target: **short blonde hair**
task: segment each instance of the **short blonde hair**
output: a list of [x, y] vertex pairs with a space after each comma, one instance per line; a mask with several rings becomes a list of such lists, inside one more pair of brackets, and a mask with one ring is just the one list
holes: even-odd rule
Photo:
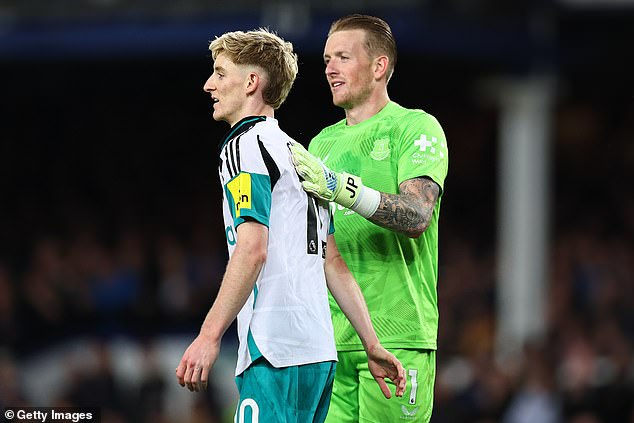
[[389, 59], [387, 81], [391, 79], [395, 68], [397, 57], [397, 53], [396, 42], [390, 27], [383, 19], [373, 16], [358, 14], [353, 14], [341, 18], [332, 23], [328, 35], [329, 36], [338, 31], [351, 30], [363, 30], [366, 35], [365, 45], [367, 51], [371, 58], [385, 54]]
[[280, 107], [289, 94], [298, 72], [298, 59], [293, 50], [293, 46], [291, 42], [286, 41], [266, 28], [246, 32], [240, 31], [228, 32], [212, 41], [209, 46], [214, 62], [221, 53], [226, 55], [232, 62], [238, 65], [247, 65], [256, 66], [264, 70], [266, 74], [266, 82], [263, 91], [263, 98], [266, 103], [276, 109]]

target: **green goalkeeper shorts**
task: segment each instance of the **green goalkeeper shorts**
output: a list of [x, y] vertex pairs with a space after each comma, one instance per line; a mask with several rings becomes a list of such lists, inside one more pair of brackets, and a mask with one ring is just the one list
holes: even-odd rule
[[388, 400], [383, 395], [378, 385], [368, 370], [367, 356], [364, 351], [339, 351], [332, 397], [326, 423], [350, 423], [354, 422], [367, 423], [405, 422], [426, 423], [430, 421], [433, 407], [433, 398], [436, 367], [436, 351], [429, 350], [389, 349], [402, 362], [407, 378], [407, 386], [403, 397], [395, 397], [395, 385], [388, 379], [386, 381], [392, 393], [392, 398]]
[[240, 396], [235, 417], [235, 423], [266, 423], [270, 422], [285, 423], [324, 422], [329, 406], [336, 366], [336, 362], [332, 361], [280, 368], [274, 368], [265, 358], [260, 358], [235, 379]]

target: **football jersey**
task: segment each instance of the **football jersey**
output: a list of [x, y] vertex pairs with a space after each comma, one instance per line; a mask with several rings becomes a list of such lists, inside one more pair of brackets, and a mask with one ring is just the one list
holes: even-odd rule
[[[438, 222], [441, 199], [439, 197], [428, 228], [417, 240], [381, 227], [338, 204], [333, 215], [338, 224], [335, 237], [339, 250], [359, 284], [366, 300], [377, 335], [385, 347], [436, 349], [438, 324], [437, 289], [438, 265]], [[438, 121], [432, 116], [420, 110], [407, 109], [391, 101], [376, 115], [356, 125], [348, 126], [345, 119], [322, 130], [310, 143], [309, 150], [334, 171], [344, 171], [361, 177], [364, 185], [385, 193], [398, 194], [400, 182], [425, 175], [435, 181], [442, 189], [448, 168], [448, 151], [444, 133]], [[356, 333], [332, 297], [331, 304], [337, 349], [342, 351], [363, 349]]]
[[221, 143], [219, 171], [223, 192], [223, 213], [228, 249], [231, 258], [238, 239], [237, 227], [247, 220], [255, 221], [268, 227], [267, 258], [258, 276], [253, 291], [237, 316], [239, 344], [236, 375], [241, 374], [257, 357], [264, 356], [275, 368], [327, 361], [337, 361], [324, 267], [327, 237], [332, 230], [329, 207], [321, 205], [305, 193], [292, 164], [289, 147], [294, 141], [280, 129], [275, 118], [258, 116], [245, 118], [232, 127]]

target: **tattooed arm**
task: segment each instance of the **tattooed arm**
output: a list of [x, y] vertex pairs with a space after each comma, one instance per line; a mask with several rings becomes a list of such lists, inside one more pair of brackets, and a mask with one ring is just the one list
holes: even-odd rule
[[387, 229], [404, 234], [412, 238], [417, 238], [428, 228], [436, 202], [440, 194], [440, 186], [428, 177], [420, 177], [407, 180], [401, 183], [399, 187], [400, 194], [389, 194], [378, 191], [364, 185], [360, 177], [343, 172], [334, 172], [325, 166], [323, 162], [312, 155], [298, 142], [290, 146], [293, 163], [298, 174], [302, 179], [302, 185], [305, 191], [318, 198], [336, 203], [352, 210], [376, 224]]
[[380, 193], [380, 200], [376, 212], [367, 219], [372, 222], [387, 229], [404, 234], [412, 238], [418, 238], [429, 226], [434, 208], [440, 194], [440, 189], [437, 183], [427, 177], [420, 177], [403, 181], [399, 187], [400, 194]]

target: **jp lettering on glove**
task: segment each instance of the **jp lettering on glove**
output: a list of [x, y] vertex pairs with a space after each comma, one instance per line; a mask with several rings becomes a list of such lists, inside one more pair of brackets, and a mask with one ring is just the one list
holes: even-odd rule
[[293, 163], [298, 174], [302, 179], [302, 185], [305, 191], [321, 199], [334, 202], [352, 210], [367, 218], [373, 215], [378, 207], [380, 199], [380, 193], [374, 189], [364, 186], [360, 177], [344, 172], [339, 173], [330, 169], [319, 159], [311, 154], [300, 143], [295, 143], [290, 146]]

